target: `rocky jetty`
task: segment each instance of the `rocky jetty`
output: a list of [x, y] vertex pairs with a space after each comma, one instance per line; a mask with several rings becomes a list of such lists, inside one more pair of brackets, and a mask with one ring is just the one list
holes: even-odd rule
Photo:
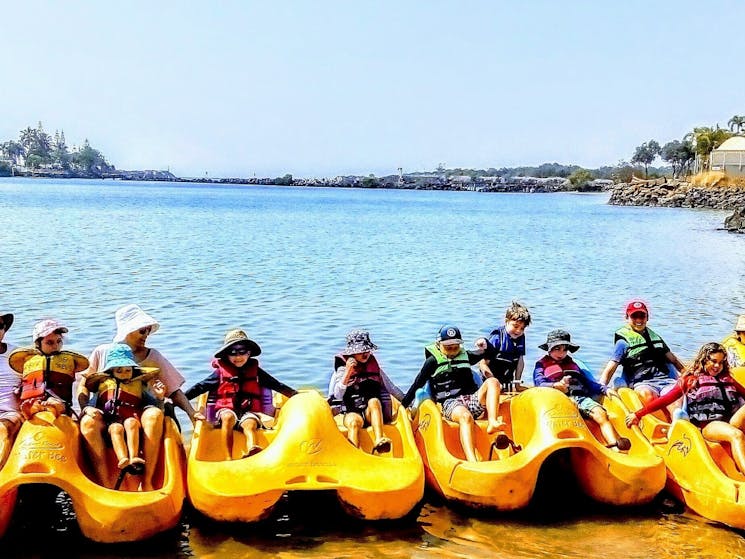
[[620, 183], [611, 188], [612, 193], [608, 203], [613, 205], [652, 206], [694, 208], [704, 208], [724, 210], [734, 210], [734, 214], [725, 219], [725, 228], [730, 231], [745, 233], [745, 186], [723, 186], [719, 185], [705, 186], [695, 185], [689, 182], [666, 178], [649, 180], [634, 179], [631, 183]]
[[724, 226], [727, 231], [745, 234], [745, 206], [744, 208], [737, 209], [733, 214], [726, 218], [724, 222]]

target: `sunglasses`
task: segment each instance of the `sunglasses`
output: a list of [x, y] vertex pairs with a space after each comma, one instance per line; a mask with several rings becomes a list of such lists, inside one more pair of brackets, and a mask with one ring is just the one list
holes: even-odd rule
[[146, 327], [144, 328], [140, 328], [137, 332], [141, 335], [148, 335], [151, 333], [152, 329], [151, 327]]
[[250, 353], [250, 349], [243, 347], [232, 348], [228, 353], [228, 355], [233, 356], [239, 356], [246, 355]]
[[646, 318], [647, 316], [647, 314], [642, 312], [635, 312], [630, 315], [630, 317], [633, 319], [637, 319]]

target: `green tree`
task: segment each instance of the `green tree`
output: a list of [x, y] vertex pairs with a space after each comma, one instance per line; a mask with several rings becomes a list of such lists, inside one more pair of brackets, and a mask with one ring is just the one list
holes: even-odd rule
[[649, 142], [646, 142], [637, 147], [630, 163], [637, 163], [644, 166], [645, 174], [646, 178], [648, 175], [648, 167], [660, 153], [661, 149], [658, 143], [654, 140], [650, 140]]
[[696, 154], [701, 162], [703, 171], [708, 169], [708, 161], [710, 153], [719, 146], [727, 139], [732, 136], [732, 133], [725, 129], [720, 128], [718, 125], [714, 128], [710, 127], [697, 127], [690, 133], [685, 136], [684, 140], [692, 142]]
[[728, 126], [730, 130], [736, 134], [739, 134], [745, 126], [745, 116], [739, 115], [734, 115], [728, 122]]
[[590, 181], [594, 179], [592, 172], [586, 169], [582, 168], [578, 168], [569, 175], [568, 179], [573, 186], [574, 187], [579, 190], [585, 188]]
[[71, 156], [67, 147], [65, 139], [64, 131], [61, 132], [55, 131], [52, 154], [53, 162], [58, 165], [63, 169], [67, 170], [70, 168], [71, 160]]
[[25, 155], [25, 150], [22, 144], [13, 140], [10, 140], [0, 144], [0, 150], [5, 158], [6, 158], [13, 164], [18, 164], [20, 158]]
[[81, 148], [72, 154], [71, 159], [72, 166], [91, 174], [101, 175], [104, 172], [113, 169], [106, 161], [103, 155], [97, 150], [91, 147], [87, 138]]
[[695, 158], [695, 152], [692, 143], [688, 140], [684, 139], [683, 141], [674, 140], [664, 145], [661, 150], [661, 158], [672, 165], [673, 177], [679, 177], [683, 175], [685, 170], [689, 170], [691, 165]]

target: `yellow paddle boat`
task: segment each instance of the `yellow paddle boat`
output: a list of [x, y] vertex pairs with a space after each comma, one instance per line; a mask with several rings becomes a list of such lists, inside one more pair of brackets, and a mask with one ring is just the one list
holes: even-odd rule
[[[294, 491], [335, 490], [343, 507], [352, 515], [369, 520], [401, 518], [411, 511], [423, 496], [424, 476], [422, 462], [415, 444], [409, 418], [406, 413], [397, 413], [394, 423], [385, 426], [385, 433], [392, 441], [391, 450], [380, 455], [372, 454], [373, 441], [370, 429], [360, 431], [360, 449], [352, 446], [334, 417], [326, 400], [316, 391], [303, 391], [284, 402], [279, 409], [275, 427], [258, 431], [257, 442], [264, 450], [242, 459], [238, 450], [243, 447], [245, 440], [240, 430], [235, 432], [233, 460], [225, 460], [220, 431], [207, 422], [199, 422], [194, 431], [188, 456], [187, 483], [189, 497], [194, 507], [207, 516], [216, 520], [252, 522], [267, 517], [284, 492]], [[199, 399], [199, 406], [205, 406], [206, 394]]]
[[[4, 533], [15, 505], [17, 488], [26, 484], [48, 484], [56, 486], [69, 494], [82, 534], [92, 540], [105, 543], [128, 542], [145, 539], [173, 527], [179, 522], [185, 495], [184, 471], [185, 459], [181, 437], [173, 420], [166, 420], [160, 459], [154, 479], [156, 490], [144, 492], [137, 491], [139, 477], [128, 475], [122, 478], [119, 490], [108, 489], [95, 482], [81, 447], [82, 442], [77, 424], [69, 417], [64, 415], [57, 417], [49, 411], [42, 411], [23, 423], [6, 463], [0, 472], [0, 537]], [[114, 455], [112, 451], [109, 456], [112, 471], [118, 471]]]
[[[745, 476], [737, 469], [728, 449], [718, 443], [708, 441], [702, 437], [701, 431], [688, 420], [681, 418], [669, 423], [661, 410], [642, 417], [638, 427], [652, 445], [657, 454], [663, 459], [667, 470], [667, 490], [699, 515], [741, 530], [745, 528]], [[628, 410], [638, 410], [643, 406], [639, 397], [631, 388], [619, 388], [619, 393]], [[740, 371], [738, 376], [732, 375], [741, 383], [744, 371]]]
[[460, 442], [458, 425], [443, 418], [438, 404], [427, 398], [419, 406], [415, 427], [415, 438], [424, 461], [427, 482], [446, 499], [472, 506], [511, 510], [524, 508], [532, 497], [541, 467], [551, 454], [568, 448], [572, 467], [581, 489], [590, 497], [603, 503], [618, 505], [637, 505], [650, 502], [665, 484], [665, 467], [644, 437], [626, 428], [623, 423], [625, 412], [617, 397], [605, 397], [603, 404], [619, 434], [630, 439], [632, 448], [626, 453], [607, 448], [594, 422], [585, 422], [573, 402], [559, 391], [549, 388], [532, 388], [518, 394], [502, 395], [499, 412], [506, 424], [504, 431], [496, 436], [486, 434], [486, 421], [476, 420], [475, 444], [482, 461], [466, 462]]

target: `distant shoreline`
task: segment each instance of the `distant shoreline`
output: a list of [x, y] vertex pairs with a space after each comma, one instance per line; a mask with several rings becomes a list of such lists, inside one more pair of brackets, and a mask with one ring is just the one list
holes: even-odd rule
[[287, 186], [310, 187], [426, 190], [531, 193], [543, 193], [575, 191], [598, 192], [610, 188], [614, 182], [608, 180], [593, 180], [579, 188], [575, 187], [568, 179], [561, 177], [476, 177], [415, 174], [411, 175], [393, 175], [382, 177], [367, 177], [350, 175], [331, 178], [294, 178], [290, 175], [275, 178], [205, 177], [178, 177], [167, 171], [119, 171], [101, 174], [67, 173], [60, 171], [26, 171], [12, 176], [23, 178], [42, 178], [63, 179], [162, 182], [229, 185]]

